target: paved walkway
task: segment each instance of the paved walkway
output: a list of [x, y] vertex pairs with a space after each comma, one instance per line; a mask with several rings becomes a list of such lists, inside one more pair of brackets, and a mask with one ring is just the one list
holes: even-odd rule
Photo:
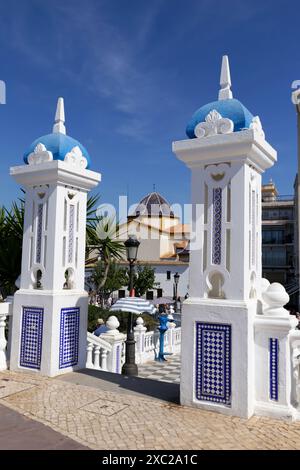
[[[186, 407], [181, 407], [173, 402], [162, 401], [160, 396], [146, 396], [147, 383], [152, 382], [151, 394], [159, 383], [166, 387], [178, 388], [177, 384], [158, 382], [140, 378], [120, 379], [118, 383], [109, 381], [112, 374], [101, 373], [101, 380], [107, 384], [105, 389], [74, 383], [66, 378], [54, 379], [45, 378], [36, 375], [5, 371], [0, 373], [0, 404], [38, 422], [46, 425], [62, 435], [92, 449], [157, 449], [162, 450], [175, 449], [300, 449], [300, 423], [293, 423], [271, 419], [254, 417], [249, 420], [225, 416], [210, 412]], [[122, 393], [116, 392], [114, 387], [120, 389]], [[133, 387], [139, 386], [138, 393]], [[81, 375], [89, 378], [88, 374]]]
[[51, 429], [50, 427], [28, 418], [0, 404], [0, 450], [84, 450], [88, 448]]
[[145, 378], [158, 381], [180, 384], [180, 368], [181, 366], [180, 355], [171, 355], [166, 357], [166, 362], [161, 362], [155, 361], [148, 363], [139, 366], [139, 377]]

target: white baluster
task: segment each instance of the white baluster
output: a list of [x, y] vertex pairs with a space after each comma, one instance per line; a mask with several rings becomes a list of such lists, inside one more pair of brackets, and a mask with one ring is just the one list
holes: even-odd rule
[[93, 361], [93, 344], [90, 342], [88, 342], [87, 349], [87, 355], [86, 368], [94, 368]]
[[0, 315], [0, 370], [6, 370], [7, 368], [7, 363], [6, 348], [7, 342], [5, 336], [6, 316], [7, 315]]
[[100, 364], [100, 347], [99, 345], [95, 345], [94, 350], [94, 367], [95, 369], [99, 370], [101, 369]]
[[105, 371], [107, 371], [107, 355], [108, 353], [106, 349], [102, 348], [101, 349], [101, 369]]
[[142, 364], [144, 362], [145, 348], [145, 333], [148, 329], [144, 326], [144, 322], [142, 317], [138, 317], [136, 321], [136, 326], [134, 327], [136, 343], [136, 360], [138, 364]]
[[120, 333], [118, 329], [120, 324], [118, 320], [115, 316], [112, 316], [107, 319], [106, 325], [109, 330], [101, 335], [102, 339], [106, 341], [112, 348], [108, 355], [108, 351], [103, 349], [102, 352], [102, 360], [101, 365], [103, 370], [106, 370], [110, 372], [116, 372], [116, 370], [120, 370], [120, 367], [119, 360], [120, 362], [119, 351], [127, 336], [121, 333]]

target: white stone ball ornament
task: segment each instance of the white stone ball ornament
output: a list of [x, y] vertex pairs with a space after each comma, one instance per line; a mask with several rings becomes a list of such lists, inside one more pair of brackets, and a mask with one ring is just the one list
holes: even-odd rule
[[264, 313], [265, 315], [287, 317], [289, 313], [284, 307], [289, 301], [289, 296], [284, 287], [279, 283], [271, 283], [265, 291], [262, 292], [262, 297], [265, 304]]

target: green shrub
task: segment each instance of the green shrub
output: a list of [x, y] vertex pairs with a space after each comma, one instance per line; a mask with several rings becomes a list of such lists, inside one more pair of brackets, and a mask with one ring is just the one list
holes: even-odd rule
[[[110, 312], [109, 310], [98, 307], [93, 305], [89, 305], [88, 310], [88, 331], [93, 332], [97, 325], [97, 319], [102, 318], [106, 322], [109, 317], [113, 315], [117, 317], [120, 323], [119, 331], [123, 333], [127, 333], [127, 325], [128, 313], [119, 312], [121, 313], [115, 312]], [[147, 314], [143, 314], [142, 317], [144, 321], [144, 326], [146, 326], [148, 331], [152, 331], [156, 329], [158, 323], [152, 315]], [[134, 322], [136, 319], [138, 315], [134, 315]]]

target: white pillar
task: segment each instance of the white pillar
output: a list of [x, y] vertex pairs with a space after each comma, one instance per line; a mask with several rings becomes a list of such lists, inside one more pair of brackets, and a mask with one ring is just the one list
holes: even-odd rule
[[204, 106], [196, 112], [187, 128], [188, 140], [173, 142], [173, 152], [191, 170], [192, 218], [192, 231], [190, 245], [190, 297], [183, 303], [181, 349], [181, 404], [198, 407], [247, 418], [253, 414], [255, 406], [254, 368], [254, 334], [253, 323], [257, 312], [261, 281], [261, 244], [260, 240], [261, 226], [261, 174], [276, 162], [276, 151], [266, 142], [259, 118], [251, 116], [250, 112], [237, 100], [232, 99], [229, 65], [227, 60], [223, 60], [219, 100]]
[[[289, 297], [284, 288], [279, 283], [273, 283], [263, 290], [262, 294], [263, 306], [263, 313], [255, 317], [255, 381], [256, 395], [255, 414], [267, 416], [292, 418], [295, 417], [295, 409], [292, 400], [292, 385], [293, 377], [291, 368], [292, 362], [290, 336], [294, 334], [294, 329], [298, 322], [296, 318], [289, 315], [288, 311], [282, 307], [289, 302]], [[298, 337], [300, 340], [300, 332], [298, 332]]]
[[112, 346], [112, 350], [109, 355], [107, 359], [107, 371], [120, 374], [122, 366], [121, 359], [122, 361], [122, 346], [126, 338], [126, 335], [119, 332], [118, 328], [119, 328], [120, 324], [116, 316], [110, 316], [105, 324], [108, 328], [108, 332], [101, 334], [101, 338], [102, 338], [106, 341]]
[[25, 206], [22, 263], [20, 289], [15, 293], [13, 311], [13, 337], [10, 366], [14, 370], [28, 370], [48, 376], [53, 376], [69, 372], [76, 369], [85, 368], [86, 358], [88, 295], [84, 289], [85, 271], [86, 211], [87, 193], [99, 183], [101, 175], [87, 169], [88, 155], [78, 142], [61, 132], [64, 128], [63, 100], [59, 100], [54, 133], [40, 138], [41, 140], [27, 156], [27, 164], [11, 168], [10, 173], [18, 184], [25, 188]]
[[167, 352], [169, 352], [173, 354], [175, 351], [175, 335], [174, 337], [176, 325], [175, 322], [169, 322], [168, 325], [168, 329], [166, 333], [166, 334], [168, 337], [168, 348]]
[[138, 317], [136, 321], [136, 325], [134, 328], [135, 338], [136, 344], [135, 349], [136, 347], [136, 362], [137, 364], [141, 364], [146, 361], [144, 361], [145, 352], [145, 334], [147, 330], [147, 329], [144, 325], [144, 321], [142, 317]]

